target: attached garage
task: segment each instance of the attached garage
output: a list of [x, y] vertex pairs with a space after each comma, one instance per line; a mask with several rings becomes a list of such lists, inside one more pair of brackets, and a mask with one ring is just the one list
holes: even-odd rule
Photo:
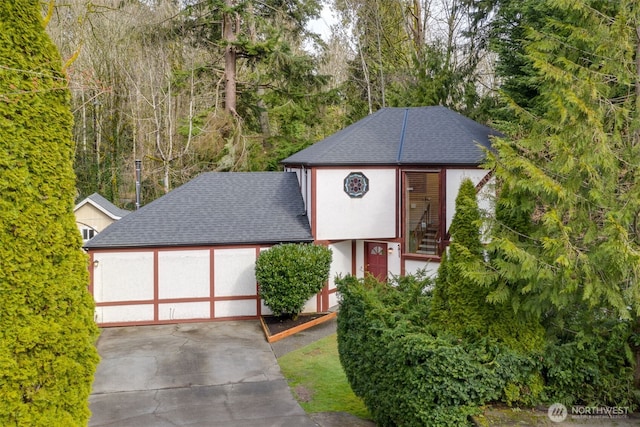
[[[96, 302], [96, 322], [102, 326], [154, 324], [224, 319], [253, 319], [269, 312], [260, 299], [254, 272], [255, 262], [261, 251], [279, 243], [309, 243], [313, 240], [295, 173], [279, 172], [255, 173], [206, 173], [113, 224], [86, 244], [90, 259], [91, 291]], [[325, 311], [328, 300], [328, 288], [307, 303], [308, 311]]]

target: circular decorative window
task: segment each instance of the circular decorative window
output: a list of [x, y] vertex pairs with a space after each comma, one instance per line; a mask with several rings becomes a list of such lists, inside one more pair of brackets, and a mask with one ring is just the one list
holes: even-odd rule
[[361, 198], [368, 192], [369, 188], [369, 180], [363, 173], [359, 172], [351, 172], [344, 180], [344, 191], [352, 198]]

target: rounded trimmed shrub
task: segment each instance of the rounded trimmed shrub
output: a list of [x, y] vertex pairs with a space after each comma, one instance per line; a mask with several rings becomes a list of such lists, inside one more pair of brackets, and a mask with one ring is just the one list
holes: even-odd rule
[[256, 278], [259, 284], [259, 292], [265, 303], [277, 317], [288, 315], [294, 318], [302, 311], [306, 302], [315, 294], [321, 290], [328, 278], [332, 257], [331, 249], [322, 246], [305, 244], [281, 244], [261, 253], [256, 262]]

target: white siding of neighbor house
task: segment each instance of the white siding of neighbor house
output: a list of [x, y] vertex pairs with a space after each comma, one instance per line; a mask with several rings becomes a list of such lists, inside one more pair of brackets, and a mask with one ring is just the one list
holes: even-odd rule
[[110, 217], [105, 213], [89, 203], [86, 203], [74, 211], [77, 225], [80, 230], [84, 227], [88, 227], [98, 232], [103, 230], [115, 221], [114, 219]]
[[[315, 239], [320, 240], [331, 240], [381, 238], [394, 238], [396, 233], [396, 170], [391, 168], [387, 169], [356, 169], [318, 169], [315, 176], [316, 182], [316, 232]], [[352, 172], [361, 172], [369, 179], [369, 191], [361, 198], [351, 198], [344, 191], [344, 179]]]

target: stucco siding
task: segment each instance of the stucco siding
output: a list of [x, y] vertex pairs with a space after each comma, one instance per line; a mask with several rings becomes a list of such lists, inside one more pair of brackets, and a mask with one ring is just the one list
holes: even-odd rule
[[256, 248], [240, 248], [238, 249], [218, 249], [214, 250], [214, 272], [215, 296], [220, 297], [239, 296], [256, 295], [256, 283], [255, 272]]
[[136, 323], [141, 323], [152, 322], [154, 319], [154, 306], [151, 304], [135, 304], [133, 305], [124, 305], [110, 306], [96, 307], [96, 321], [98, 324], [121, 323], [125, 323], [129, 322]]
[[215, 317], [218, 318], [251, 316], [249, 317], [257, 316], [257, 306], [255, 301], [251, 300], [238, 300], [234, 301], [215, 301]]
[[336, 288], [335, 279], [339, 276], [343, 277], [352, 274], [352, 241], [347, 241], [330, 244], [329, 247], [332, 251], [332, 264], [331, 264], [328, 282], [328, 286], [330, 290]]
[[436, 277], [437, 273], [440, 263], [435, 261], [427, 261], [409, 260], [405, 260], [404, 263], [405, 271], [405, 275], [412, 275], [416, 274], [420, 270], [425, 270], [426, 274], [431, 277]]
[[187, 302], [183, 303], [176, 303], [158, 304], [158, 312], [159, 320], [178, 320], [201, 319], [208, 319], [210, 316], [210, 302]]
[[[261, 314], [273, 314], [259, 298], [255, 273], [256, 253], [269, 248], [250, 247], [162, 248], [143, 250], [117, 250], [89, 251], [93, 261], [92, 284], [91, 288], [96, 302], [95, 319], [100, 326], [134, 324], [174, 323], [180, 321], [212, 320], [226, 318], [256, 318]], [[303, 311], [314, 312], [318, 310], [320, 300], [318, 296], [313, 296], [307, 302]]]
[[[316, 232], [315, 236], [316, 240], [331, 240], [381, 238], [394, 238], [396, 233], [396, 170], [391, 168], [385, 169], [348, 169], [318, 169], [315, 176], [316, 200], [315, 216]], [[360, 198], [352, 198], [344, 192], [344, 179], [352, 172], [361, 172], [369, 179], [369, 191]]]
[[158, 254], [158, 295], [159, 299], [181, 298], [208, 297], [210, 293], [210, 252], [207, 250], [189, 250], [185, 251], [181, 250], [176, 251], [173, 250], [169, 251], [160, 251]]
[[[448, 169], [446, 177], [446, 230], [448, 231], [451, 225], [452, 220], [455, 213], [455, 202], [461, 183], [466, 178], [470, 178], [474, 185], [477, 185], [489, 172], [488, 170], [478, 169]], [[488, 207], [487, 202], [482, 202], [485, 204], [481, 207]]]
[[94, 297], [97, 302], [138, 301], [151, 300], [154, 296], [154, 252], [108, 252], [106, 253], [98, 253], [94, 255], [93, 283]]

